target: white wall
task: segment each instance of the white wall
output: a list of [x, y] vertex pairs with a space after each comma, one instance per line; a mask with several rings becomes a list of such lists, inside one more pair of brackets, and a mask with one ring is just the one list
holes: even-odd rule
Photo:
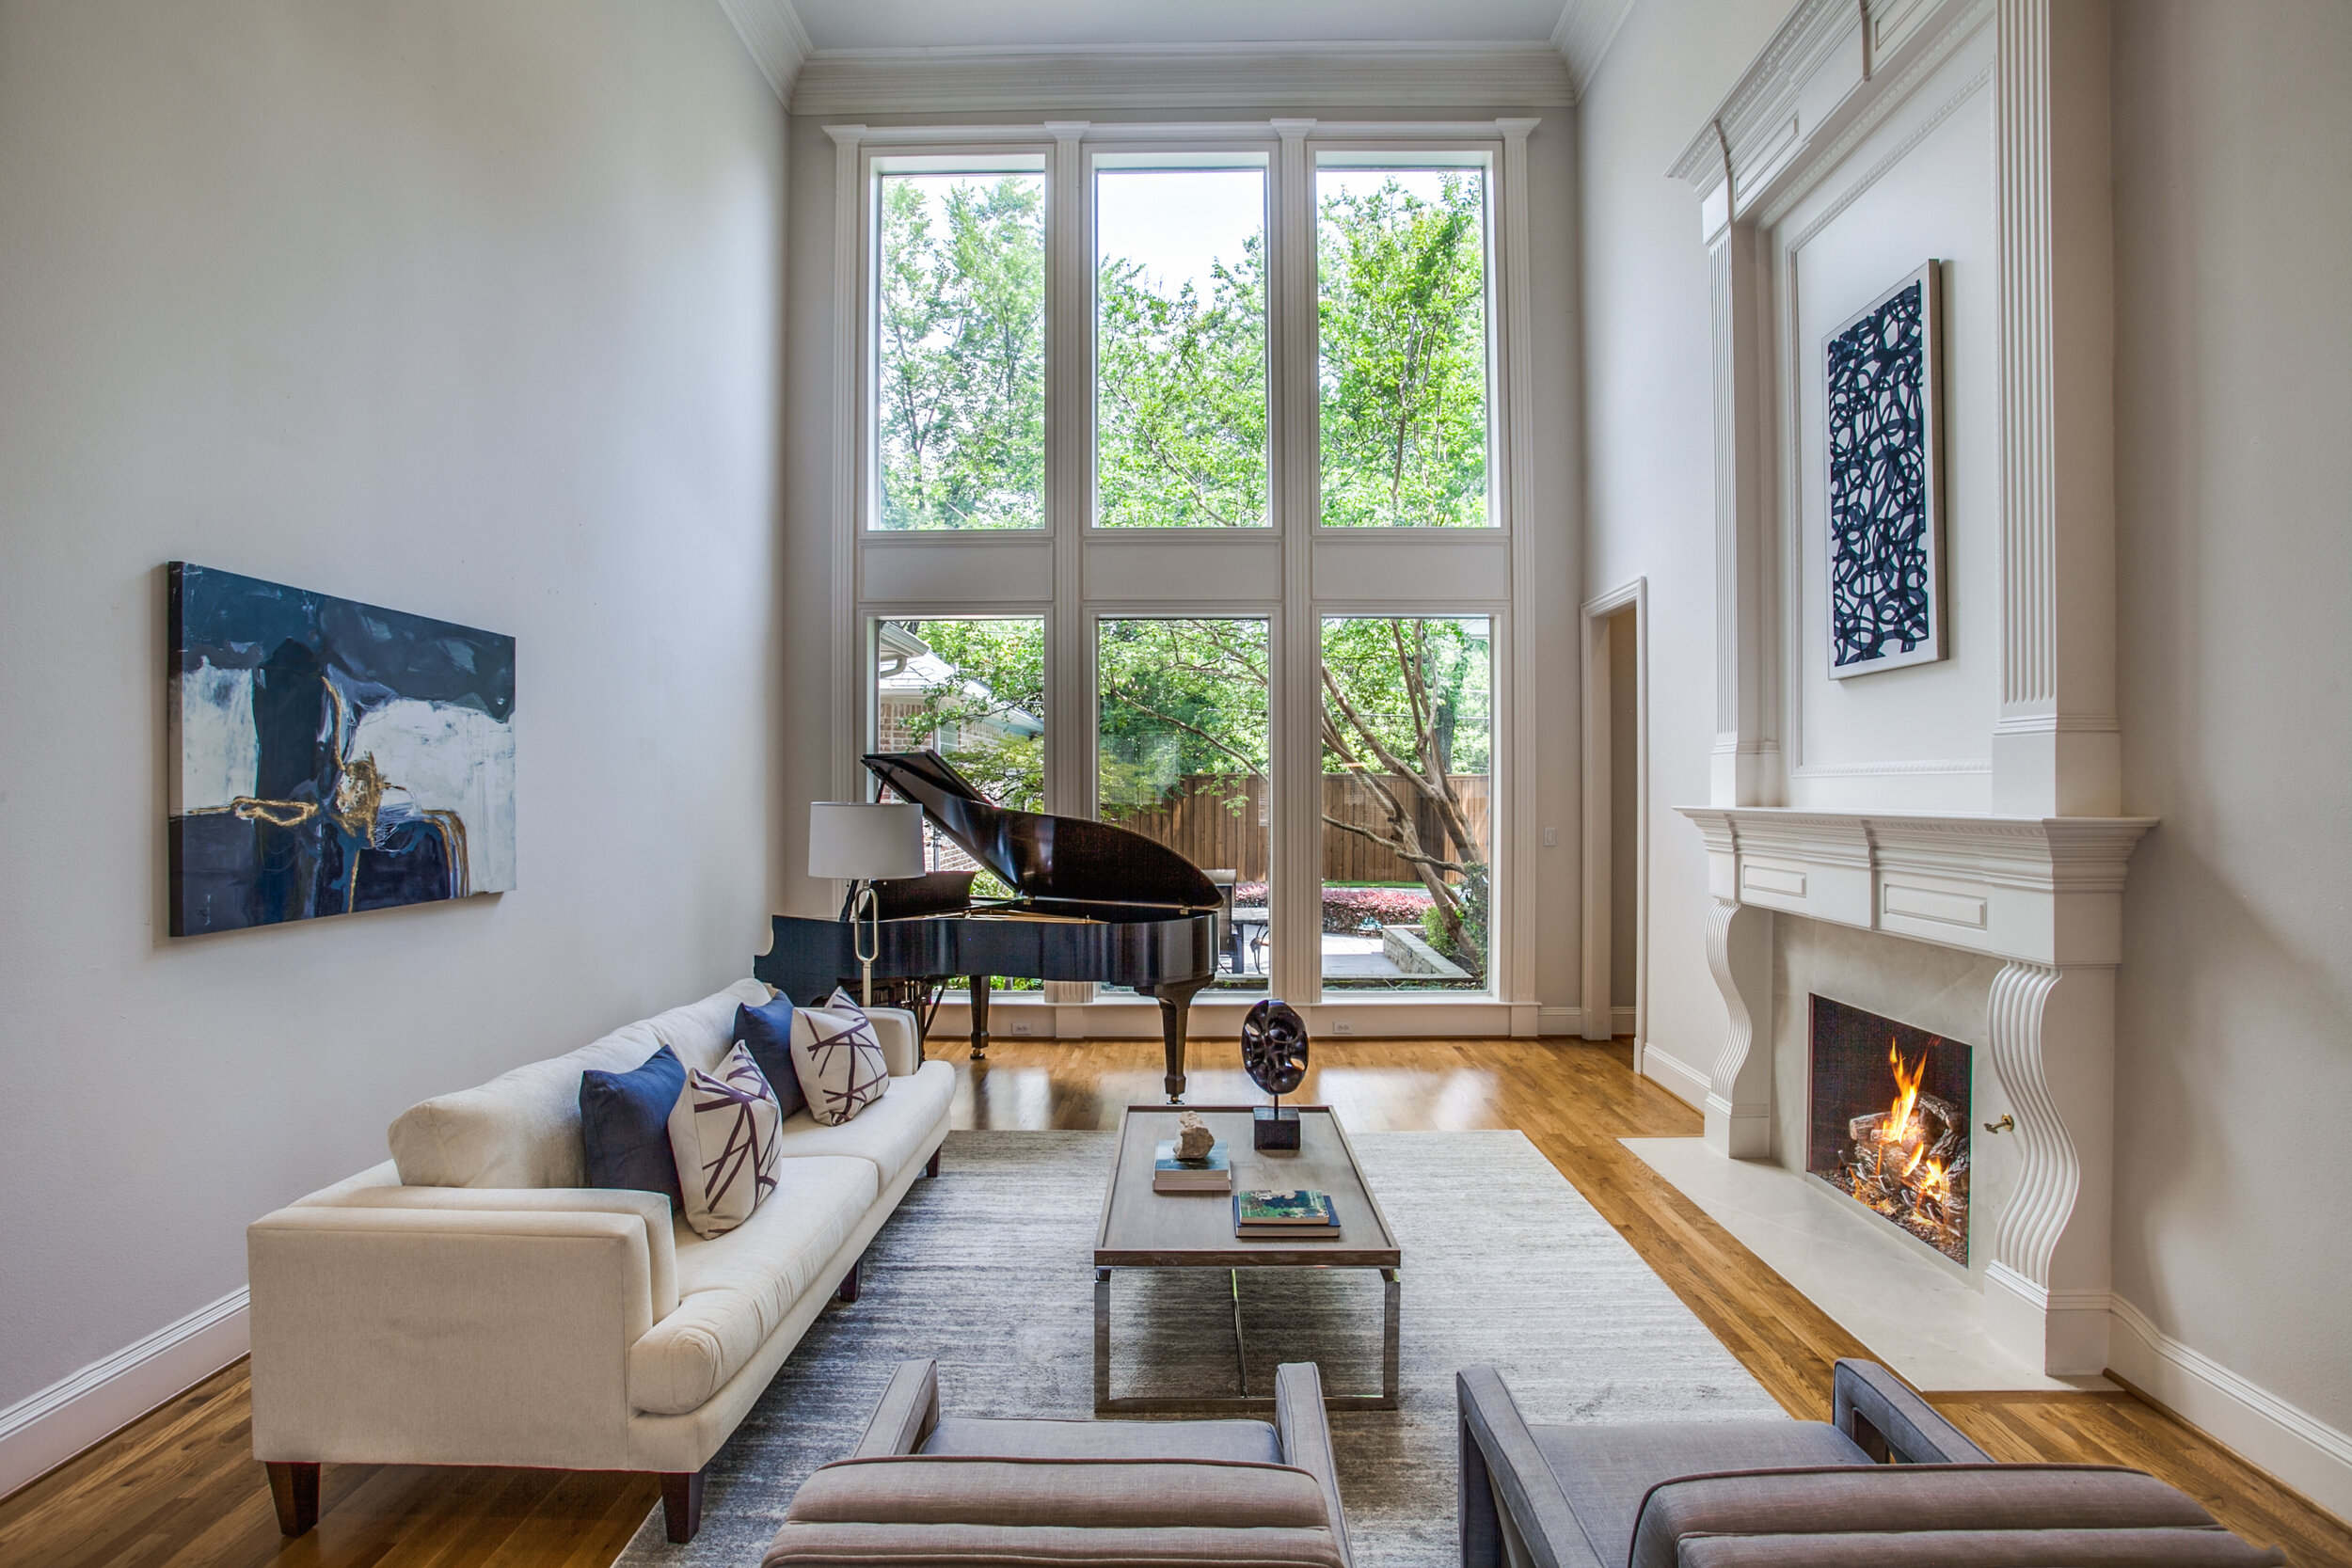
[[2115, 1290], [2160, 1330], [2344, 1431], [2352, 1431], [2352, 1186], [2331, 1176], [2302, 1177], [2307, 1151], [2341, 1149], [2352, 1101], [2352, 829], [2345, 786], [2352, 755], [2352, 312], [2345, 257], [2352, 256], [2352, 10], [2334, 0], [2275, 0], [2255, 13], [2180, 0], [2137, 0], [2115, 8], [2118, 553], [2125, 810], [2164, 819], [2136, 853], [2125, 893], [2125, 960], [2119, 995]]
[[1709, 751], [1714, 739], [1713, 474], [1708, 259], [1694, 197], [1665, 172], [1787, 12], [1783, 0], [1643, 0], [1627, 18], [1579, 110], [1586, 485], [1585, 580], [1597, 594], [1645, 576], [1649, 609], [1649, 890], [1645, 1049], [1704, 1073], [1724, 1038], [1726, 1016], [1705, 958], [1706, 862], [1697, 832], [1672, 808], [1708, 800]]
[[[2352, 298], [2344, 287], [2352, 210], [2342, 150], [2352, 144], [2352, 10], [2329, 0], [2239, 7], [2136, 0], [2114, 8], [2118, 549], [2125, 811], [2162, 817], [2131, 863], [2119, 995], [2114, 1366], [2310, 1493], [2339, 1497], [2352, 1467], [2352, 1365], [2343, 1323], [2352, 1272], [2352, 1193], [2328, 1174], [2352, 1093], [2352, 857], [2343, 783], [2352, 765], [2352, 698], [2343, 649], [2352, 631]], [[1649, 1051], [1705, 1071], [1725, 1026], [1704, 955], [1705, 869], [1696, 834], [1668, 808], [1704, 800], [1712, 728], [1712, 516], [1707, 272], [1694, 198], [1663, 172], [1788, 10], [1782, 0], [1644, 0], [1627, 20], [1581, 110], [1590, 582], [1649, 577], [1652, 627]], [[1979, 214], [1910, 211], [1921, 245], [1968, 241]], [[1917, 755], [1952, 755], [1868, 717], [1839, 747], [1883, 738]], [[1975, 182], [1952, 180], [1952, 200], [1979, 200]], [[2162, 1342], [2129, 1327], [2136, 1311]]]
[[[402, 1108], [739, 978], [767, 939], [779, 656], [774, 483], [784, 115], [715, 5], [554, 0], [8, 0], [0, 29], [0, 1409], [242, 1287], [248, 1220], [386, 1155], [384, 1128]], [[501, 895], [185, 941], [165, 936], [165, 562], [176, 557], [515, 634], [518, 639], [518, 888]]]

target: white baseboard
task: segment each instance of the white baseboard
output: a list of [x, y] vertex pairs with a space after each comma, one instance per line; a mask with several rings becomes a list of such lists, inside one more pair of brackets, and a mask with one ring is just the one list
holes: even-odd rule
[[1539, 1036], [1581, 1036], [1583, 1013], [1581, 1006], [1539, 1006], [1537, 1013], [1537, 1032]]
[[2352, 1436], [2281, 1399], [2159, 1330], [2143, 1311], [2120, 1297], [2113, 1298], [2109, 1365], [2116, 1374], [2188, 1422], [2340, 1519], [2352, 1519]]
[[1644, 1043], [1638, 1053], [1638, 1070], [1697, 1109], [1704, 1109], [1710, 1088], [1708, 1076], [1682, 1062], [1654, 1041]]
[[248, 1347], [247, 1289], [242, 1288], [0, 1411], [0, 1498], [10, 1494], [246, 1354]]
[[1629, 1006], [1615, 1006], [1611, 1008], [1612, 1034], [1617, 1036], [1628, 1036], [1634, 1033], [1637, 1015], [1636, 1007]]

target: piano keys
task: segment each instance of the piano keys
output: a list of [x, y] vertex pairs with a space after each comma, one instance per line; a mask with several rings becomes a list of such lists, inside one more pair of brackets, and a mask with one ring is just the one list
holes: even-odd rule
[[[1161, 1015], [1168, 1094], [1177, 1103], [1184, 1092], [1185, 1033], [1191, 998], [1216, 974], [1222, 891], [1184, 857], [1131, 831], [1082, 818], [1016, 811], [995, 805], [934, 751], [866, 755], [862, 762], [890, 791], [919, 805], [930, 821], [1013, 891], [1009, 899], [976, 898], [972, 872], [940, 872], [875, 883], [880, 932], [872, 972], [877, 983], [932, 995], [950, 979], [965, 977], [971, 990], [972, 1057], [985, 1059], [990, 990], [994, 978], [1016, 977], [1122, 985], [1157, 1000]], [[855, 990], [860, 972], [848, 922], [774, 916], [771, 950], [754, 961], [754, 974], [800, 1002], [815, 1001], [840, 985]]]

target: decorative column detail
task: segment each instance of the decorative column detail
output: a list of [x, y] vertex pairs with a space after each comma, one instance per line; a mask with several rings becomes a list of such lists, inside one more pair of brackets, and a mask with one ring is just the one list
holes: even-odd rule
[[1751, 227], [1736, 221], [1733, 172], [1718, 129], [1718, 160], [1677, 170], [1702, 191], [1702, 230], [1708, 245], [1712, 365], [1712, 440], [1715, 489], [1715, 621], [1717, 731], [1710, 765], [1709, 803], [1727, 806], [1770, 804], [1777, 796], [1777, 744], [1769, 732], [1768, 583], [1757, 466], [1760, 451], [1754, 350], [1758, 302]]
[[1993, 1230], [1986, 1290], [1986, 1331], [2019, 1358], [2052, 1374], [2094, 1374], [2106, 1367], [2109, 1305], [2114, 971], [2106, 966], [2065, 966], [2011, 960], [1994, 980], [1988, 1005], [1988, 1049], [2015, 1119], [2021, 1166]]
[[1725, 1037], [1709, 1072], [1709, 1086], [1705, 1106], [1704, 1135], [1710, 1148], [1735, 1159], [1768, 1159], [1771, 1155], [1772, 1069], [1769, 1040], [1771, 1026], [1772, 915], [1766, 910], [1717, 896], [1709, 902], [1706, 939], [1708, 966], [1721, 992], [1728, 1019]]
[[1999, 0], [1995, 18], [1994, 119], [1999, 322], [1999, 480], [2002, 617], [2000, 712], [1994, 736], [1995, 811], [2036, 816], [2108, 815], [2120, 810], [2120, 738], [2115, 698], [2111, 222], [2106, 8], [2042, 0]]
[[[1090, 519], [1091, 453], [1084, 421], [1052, 420], [1046, 426], [1047, 524], [1052, 535], [1053, 592], [1047, 641], [1052, 676], [1046, 734], [1045, 810], [1090, 818], [1096, 814], [1095, 747], [1082, 740], [1096, 734], [1092, 706], [1094, 654], [1083, 606], [1084, 531]], [[1057, 280], [1089, 276], [1087, 250], [1092, 231], [1090, 182], [1086, 177], [1084, 140], [1087, 121], [1047, 121], [1044, 127], [1055, 139], [1047, 172], [1048, 209], [1074, 214], [1079, 220], [1048, 226], [1053, 242], [1062, 252], [1048, 270], [1045, 355], [1050, 407], [1085, 407], [1090, 404], [1092, 352], [1091, 300], [1088, 291], [1060, 289]], [[1092, 981], [1047, 981], [1044, 994], [1056, 1007], [1056, 1032], [1058, 1037], [1084, 1037], [1084, 1017], [1074, 1010], [1092, 1001], [1097, 988]]]

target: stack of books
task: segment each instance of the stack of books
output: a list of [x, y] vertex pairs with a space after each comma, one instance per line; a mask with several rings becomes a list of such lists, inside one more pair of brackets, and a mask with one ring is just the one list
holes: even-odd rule
[[1232, 1192], [1232, 1178], [1227, 1143], [1216, 1141], [1204, 1161], [1189, 1162], [1178, 1159], [1176, 1140], [1162, 1140], [1156, 1143], [1153, 1191], [1162, 1194], [1222, 1194]]
[[1311, 1189], [1281, 1191], [1250, 1191], [1236, 1193], [1233, 1197], [1235, 1237], [1245, 1240], [1331, 1240], [1340, 1237], [1340, 1224], [1329, 1195]]

